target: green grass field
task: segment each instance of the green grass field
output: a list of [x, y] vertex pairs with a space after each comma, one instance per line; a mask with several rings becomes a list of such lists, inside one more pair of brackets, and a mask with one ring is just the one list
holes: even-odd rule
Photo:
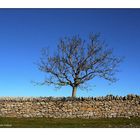
[[140, 118], [134, 118], [128, 119], [124, 118], [120, 118], [102, 119], [56, 119], [38, 118], [0, 118], [0, 127], [3, 128], [140, 128]]

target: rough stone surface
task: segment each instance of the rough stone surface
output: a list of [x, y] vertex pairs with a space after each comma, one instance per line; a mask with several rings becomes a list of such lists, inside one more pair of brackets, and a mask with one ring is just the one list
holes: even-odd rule
[[24, 117], [28, 118], [29, 117], [36, 117], [57, 118], [88, 118], [86, 119], [93, 118], [108, 118], [123, 117], [127, 118], [134, 117], [140, 117], [140, 96], [138, 95], [129, 94], [128, 96], [122, 97], [110, 95], [108, 95], [104, 97], [98, 97], [92, 98], [94, 97], [86, 98], [82, 98], [84, 97], [78, 98], [69, 98], [71, 97], [63, 98], [42, 97], [36, 98], [28, 98], [20, 97], [16, 98], [6, 97], [0, 98], [0, 117], [20, 117], [18, 118]]

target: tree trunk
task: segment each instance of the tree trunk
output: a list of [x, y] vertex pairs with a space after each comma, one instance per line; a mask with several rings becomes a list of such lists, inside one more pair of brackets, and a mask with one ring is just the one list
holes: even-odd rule
[[73, 87], [72, 93], [72, 97], [76, 97], [76, 95], [77, 87]]

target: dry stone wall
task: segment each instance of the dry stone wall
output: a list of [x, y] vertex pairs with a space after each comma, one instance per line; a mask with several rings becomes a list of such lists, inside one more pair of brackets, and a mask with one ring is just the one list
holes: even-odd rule
[[10, 98], [6, 97], [4, 98], [0, 98], [0, 117], [30, 117], [36, 117], [57, 118], [102, 118], [123, 117], [129, 118], [132, 117], [140, 117], [140, 96], [138, 95], [128, 95], [124, 97], [122, 97], [109, 95], [105, 97], [87, 98], [68, 98], [70, 97], [64, 98], [54, 98], [50, 97], [30, 98]]

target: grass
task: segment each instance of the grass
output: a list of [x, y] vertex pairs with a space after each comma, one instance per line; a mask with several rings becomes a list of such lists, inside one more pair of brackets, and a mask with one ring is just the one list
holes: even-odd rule
[[130, 118], [132, 119], [124, 118], [119, 118], [101, 119], [77, 119], [79, 118], [73, 119], [57, 119], [39, 118], [2, 118], [1, 116], [0, 121], [0, 127], [3, 128], [140, 128], [140, 118]]

